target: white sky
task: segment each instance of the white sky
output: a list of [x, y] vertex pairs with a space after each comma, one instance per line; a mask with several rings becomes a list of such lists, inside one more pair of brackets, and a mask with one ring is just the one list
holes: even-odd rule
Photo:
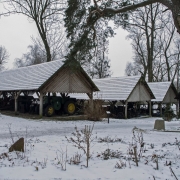
[[[13, 67], [13, 63], [15, 58], [19, 58], [23, 55], [22, 54], [27, 52], [27, 46], [31, 44], [32, 44], [31, 37], [32, 36], [36, 36], [37, 34], [37, 30], [35, 24], [32, 22], [30, 23], [26, 16], [20, 15], [10, 15], [12, 16], [5, 17], [1, 17], [0, 20], [0, 45], [2, 45], [6, 48], [10, 55], [9, 62], [7, 66], [8, 70], [9, 69]], [[109, 53], [109, 57], [111, 60], [111, 71], [113, 72], [112, 76], [123, 76], [126, 64], [129, 60], [130, 62], [132, 58], [132, 49], [129, 40], [126, 40], [127, 32], [121, 29], [120, 28], [117, 32], [116, 30], [117, 35], [113, 38], [110, 39]]]

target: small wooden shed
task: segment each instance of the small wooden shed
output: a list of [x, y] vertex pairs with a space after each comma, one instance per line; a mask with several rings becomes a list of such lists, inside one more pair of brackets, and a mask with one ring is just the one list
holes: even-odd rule
[[76, 68], [73, 66], [66, 64], [64, 64], [62, 60], [56, 60], [58, 61], [53, 61], [21, 68], [0, 72], [0, 93], [6, 92], [14, 95], [15, 101], [15, 113], [17, 110], [17, 102], [18, 96], [22, 93], [27, 94], [36, 92], [39, 97], [40, 101], [40, 109], [39, 113], [41, 117], [43, 113], [43, 97], [48, 93], [86, 93], [91, 100], [94, 92], [99, 90], [91, 79], [83, 69], [78, 62], [74, 63]]
[[177, 90], [174, 85], [173, 83], [168, 81], [169, 82], [148, 82], [148, 84], [151, 90], [155, 96], [155, 99], [152, 100], [152, 103], [155, 104], [155, 103], [160, 105], [160, 114], [162, 117], [162, 104], [167, 104], [172, 103], [177, 105], [178, 101], [179, 100], [175, 99], [177, 95]]

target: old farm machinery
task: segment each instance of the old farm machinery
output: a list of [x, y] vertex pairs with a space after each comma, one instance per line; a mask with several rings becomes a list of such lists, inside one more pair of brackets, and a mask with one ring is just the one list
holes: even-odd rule
[[63, 114], [73, 115], [76, 111], [76, 100], [75, 98], [71, 98], [68, 96], [62, 96], [64, 97], [56, 96], [49, 96], [51, 97], [45, 96], [44, 99], [43, 110], [44, 108], [44, 114], [47, 116], [51, 116], [55, 114], [60, 114], [65, 113]]
[[[77, 105], [77, 103], [76, 98], [71, 98], [68, 96], [44, 96], [43, 99], [43, 111], [45, 116], [52, 116], [55, 114], [59, 114], [57, 115], [64, 114], [72, 115], [76, 113]], [[32, 96], [22, 95], [21, 94], [18, 98], [18, 111], [23, 113], [27, 113], [38, 114], [39, 112], [39, 99]], [[14, 97], [8, 94], [3, 94], [0, 99], [0, 110], [14, 110], [15, 102]]]

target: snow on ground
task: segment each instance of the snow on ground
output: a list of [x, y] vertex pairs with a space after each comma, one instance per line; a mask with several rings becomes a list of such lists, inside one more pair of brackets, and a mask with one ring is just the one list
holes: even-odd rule
[[[42, 120], [44, 119], [36, 120], [26, 119], [15, 117], [0, 115], [0, 180], [23, 180], [21, 179], [32, 180], [36, 179], [43, 180], [76, 180], [105, 180], [103, 179], [122, 180], [173, 180], [180, 179], [180, 132], [180, 121], [165, 122], [165, 127], [167, 132], [154, 130], [154, 123], [157, 118], [148, 118], [121, 120], [119, 119], [110, 119], [110, 123], [108, 125], [107, 118], [100, 122], [82, 121], [68, 121]], [[75, 132], [75, 126], [79, 131], [87, 125], [92, 127], [94, 123], [93, 136], [94, 140], [91, 145], [90, 151], [91, 155], [88, 169], [86, 166], [86, 157], [82, 151], [67, 141], [67, 138], [74, 137], [71, 132]], [[136, 138], [139, 137], [145, 143], [142, 147], [142, 154], [137, 166], [133, 160], [135, 156], [128, 153], [130, 149], [134, 147], [130, 145], [134, 142], [132, 130], [136, 126], [139, 130], [134, 133]], [[25, 137], [25, 153], [12, 152], [10, 153], [7, 151], [12, 144], [12, 136], [14, 141], [21, 137]], [[77, 165], [70, 163], [70, 159], [78, 154], [83, 156], [80, 159], [81, 162]], [[138, 154], [140, 151], [140, 144], [136, 142]], [[122, 168], [116, 168], [117, 164]], [[159, 166], [157, 171], [157, 165]]]

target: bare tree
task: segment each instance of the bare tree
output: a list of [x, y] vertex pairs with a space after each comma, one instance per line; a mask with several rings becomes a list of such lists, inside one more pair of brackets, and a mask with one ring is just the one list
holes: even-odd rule
[[46, 61], [46, 55], [44, 51], [42, 51], [40, 47], [36, 44], [32, 45], [30, 45], [28, 46], [29, 52], [28, 52], [24, 54], [23, 54], [21, 58], [17, 58], [15, 59], [15, 63], [14, 63], [16, 67], [21, 67], [28, 66], [36, 64], [38, 64], [42, 63]]
[[94, 4], [94, 8], [92, 8], [92, 11], [90, 11], [88, 20], [92, 20], [91, 18], [94, 16], [96, 16], [96, 21], [100, 19], [101, 18], [108, 17], [106, 16], [120, 14], [137, 9], [138, 8], [153, 4], [154, 3], [160, 3], [166, 7], [169, 11], [171, 11], [174, 22], [174, 24], [176, 27], [178, 32], [180, 32], [180, 1], [178, 0], [140, 0], [142, 1], [136, 0], [128, 1], [116, 0], [109, 2], [110, 1], [106, 2], [108, 3], [97, 0], [93, 0]]
[[[172, 80], [176, 73], [177, 66], [177, 62], [176, 58], [177, 54], [177, 51], [174, 44], [174, 40], [179, 38], [176, 36], [175, 38], [175, 28], [171, 21], [171, 14], [167, 11], [159, 4], [154, 4], [136, 10], [136, 11], [131, 14], [129, 23], [126, 28], [129, 32], [128, 38], [132, 39], [132, 45], [134, 52], [133, 60], [133, 64], [126, 66], [126, 73], [130, 69], [136, 68], [136, 71], [139, 71], [145, 78], [148, 73], [148, 82], [155, 81], [161, 81], [168, 80], [168, 81]], [[129, 75], [132, 74], [128, 72]]]
[[5, 15], [6, 14], [18, 13], [22, 14], [26, 16], [34, 21], [37, 27], [40, 36], [44, 46], [46, 53], [47, 61], [51, 61], [52, 59], [51, 51], [50, 49], [50, 45], [48, 41], [48, 37], [50, 30], [55, 29], [60, 20], [62, 21], [62, 16], [64, 8], [65, 3], [61, 0], [62, 1], [56, 0], [3, 0], [4, 4], [5, 3], [9, 5], [4, 7], [6, 7], [6, 12], [2, 13]]
[[9, 54], [5, 47], [4, 46], [0, 46], [0, 70], [1, 72], [4, 68], [5, 62], [6, 64], [9, 57]]
[[94, 57], [92, 57], [92, 59], [86, 63], [86, 65], [85, 69], [87, 69], [88, 74], [93, 78], [104, 78], [109, 77], [111, 76], [110, 65], [110, 59], [108, 57], [108, 49], [109, 41], [108, 41], [104, 38], [99, 38], [98, 40], [97, 47], [94, 53]]
[[140, 74], [139, 70], [138, 72], [139, 66], [137, 67], [135, 63], [131, 62], [127, 62], [125, 70], [125, 74], [128, 76], [134, 76]]
[[176, 70], [177, 74], [176, 72], [177, 76], [177, 89], [179, 93], [180, 88], [179, 75], [180, 66], [179, 68], [180, 64], [180, 39], [176, 39], [175, 41], [176, 51], [177, 49], [176, 53], [177, 53], [176, 57], [177, 65], [177, 70], [176, 68], [177, 72]]
[[[172, 14], [173, 20], [177, 30], [180, 32], [180, 0], [112, 0], [102, 1], [98, 0], [88, 1], [84, 0], [80, 1], [76, 0], [74, 1], [67, 1], [67, 9], [65, 12], [65, 25], [67, 33], [67, 36], [70, 40], [70, 47], [69, 45], [70, 50], [66, 58], [67, 61], [71, 61], [76, 59], [76, 55], [80, 53], [84, 54], [91, 48], [97, 46], [94, 42], [97, 33], [98, 25], [101, 21], [105, 21], [106, 28], [109, 24], [107, 23], [114, 20], [115, 25], [125, 27], [127, 26], [129, 12], [134, 11], [135, 9], [149, 5], [151, 6], [154, 3], [160, 3], [166, 7]], [[76, 33], [79, 36], [75, 36]], [[151, 63], [150, 67], [151, 69]]]
[[[68, 52], [68, 41], [66, 37], [65, 38], [65, 34], [63, 26], [64, 25], [59, 22], [57, 22], [56, 25], [56, 27], [51, 29], [47, 32], [47, 40], [50, 48], [51, 54], [51, 60], [57, 60], [63, 58]], [[46, 55], [46, 51], [44, 47], [44, 45], [41, 38], [39, 37], [36, 38], [32, 37], [32, 39], [33, 43], [39, 47], [43, 53], [44, 54]]]
[[110, 65], [110, 60], [106, 55], [105, 57], [101, 57], [96, 59], [96, 60], [92, 62], [92, 66], [91, 69], [89, 73], [92, 78], [99, 78], [97, 79], [109, 77], [111, 76]]
[[135, 56], [133, 58], [136, 63], [143, 67], [143, 68], [140, 67], [139, 69], [145, 78], [148, 73], [148, 82], [152, 82], [153, 80], [153, 62], [160, 54], [160, 49], [159, 49], [156, 37], [159, 31], [159, 30], [163, 28], [164, 24], [161, 20], [162, 12], [162, 8], [159, 3], [147, 6], [138, 9], [130, 15], [130, 22], [127, 24], [130, 25], [126, 28], [130, 33], [129, 38], [132, 39], [132, 45], [134, 52]]
[[[109, 40], [107, 39], [108, 33], [104, 27], [104, 22], [101, 22], [101, 26], [98, 28], [94, 43], [96, 47], [93, 49], [90, 48], [86, 53], [77, 53], [77, 55], [75, 57], [76, 60], [80, 62], [81, 65], [92, 78], [103, 78], [111, 76], [110, 64], [110, 60], [108, 57], [108, 52]], [[75, 36], [77, 37], [76, 34]], [[73, 42], [73, 39], [72, 40]]]
[[161, 49], [161, 56], [162, 62], [161, 67], [164, 67], [163, 71], [164, 73], [164, 80], [168, 80], [168, 81], [172, 80], [176, 73], [177, 63], [177, 56], [180, 52], [177, 52], [177, 48], [174, 43], [175, 39], [177, 39], [179, 38], [175, 36], [175, 28], [171, 21], [171, 17], [169, 13], [168, 15], [167, 13], [166, 20], [169, 23], [166, 23], [163, 30], [159, 33], [157, 38], [159, 41]]

